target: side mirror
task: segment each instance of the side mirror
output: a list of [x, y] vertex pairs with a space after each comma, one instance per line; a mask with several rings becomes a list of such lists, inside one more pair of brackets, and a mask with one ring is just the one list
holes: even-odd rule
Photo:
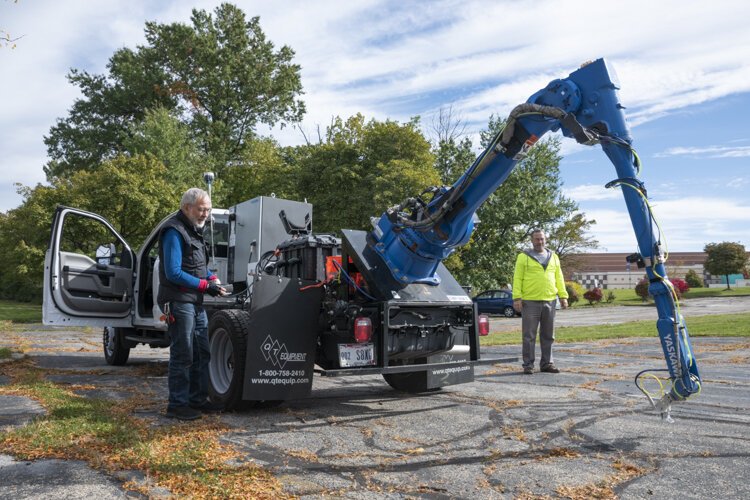
[[99, 265], [107, 265], [114, 264], [113, 260], [114, 260], [116, 250], [114, 243], [109, 243], [100, 245], [96, 250], [95, 254], [96, 258], [96, 263]]

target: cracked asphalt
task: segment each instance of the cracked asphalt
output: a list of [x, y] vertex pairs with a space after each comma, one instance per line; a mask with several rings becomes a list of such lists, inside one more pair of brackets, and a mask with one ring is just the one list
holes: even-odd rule
[[[221, 438], [240, 450], [245, 459], [271, 470], [283, 484], [287, 494], [304, 498], [590, 498], [612, 493], [620, 498], [750, 498], [750, 339], [697, 337], [692, 341], [703, 379], [702, 393], [673, 406], [674, 423], [663, 422], [634, 384], [633, 378], [641, 369], [665, 367], [657, 337], [556, 345], [556, 363], [563, 371], [559, 374], [520, 374], [520, 363], [478, 366], [474, 382], [420, 395], [406, 395], [392, 390], [380, 377], [315, 378], [312, 396], [276, 408], [223, 414], [219, 417], [231, 429]], [[109, 399], [128, 398], [135, 390], [156, 402], [136, 412], [164, 427], [174, 423], [164, 418], [167, 351], [138, 346], [124, 368], [105, 365], [98, 332], [51, 329], [36, 325], [23, 330], [0, 333], [0, 346], [21, 346], [38, 367], [49, 369], [49, 378], [58, 383], [85, 386], [82, 395]], [[71, 497], [123, 498], [134, 495], [122, 488], [125, 478], [92, 469], [82, 462], [51, 460], [21, 462], [0, 454], [0, 498]], [[34, 401], [19, 396], [0, 396], [0, 431], [24, 424], [45, 411]], [[519, 356], [520, 345], [482, 348], [483, 357]], [[155, 488], [152, 496], [168, 496], [168, 492]], [[0, 385], [9, 383], [0, 374]]]

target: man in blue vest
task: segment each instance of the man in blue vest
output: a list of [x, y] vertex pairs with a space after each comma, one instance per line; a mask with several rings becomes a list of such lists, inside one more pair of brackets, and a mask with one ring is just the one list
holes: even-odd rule
[[208, 400], [208, 365], [210, 358], [207, 315], [203, 307], [203, 296], [207, 293], [213, 296], [223, 295], [227, 292], [220, 284], [218, 278], [208, 270], [208, 254], [203, 236], [203, 230], [211, 211], [211, 201], [208, 193], [198, 188], [191, 188], [184, 193], [179, 210], [162, 227], [159, 238], [159, 274], [160, 280], [157, 301], [163, 308], [166, 314], [171, 342], [168, 375], [169, 398], [166, 416], [183, 420], [193, 420], [199, 418], [203, 412], [214, 412], [221, 409]]
[[558, 296], [562, 308], [567, 308], [567, 293], [558, 255], [546, 248], [546, 235], [541, 229], [534, 229], [531, 234], [532, 248], [519, 254], [516, 261], [513, 283], [514, 310], [522, 313], [522, 350], [524, 374], [532, 374], [535, 358], [535, 345], [538, 329], [541, 349], [540, 372], [559, 373], [559, 369], [553, 364], [552, 349], [554, 338], [554, 321]]

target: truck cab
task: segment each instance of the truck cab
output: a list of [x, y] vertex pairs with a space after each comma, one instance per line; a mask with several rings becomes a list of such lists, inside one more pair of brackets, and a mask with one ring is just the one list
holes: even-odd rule
[[[138, 250], [134, 250], [109, 221], [97, 214], [70, 207], [59, 206], [54, 213], [49, 246], [45, 255], [43, 298], [43, 323], [49, 325], [102, 327], [105, 359], [112, 365], [121, 365], [126, 362], [131, 348], [140, 343], [156, 347], [168, 347], [169, 341], [162, 312], [155, 300], [159, 284], [158, 261], [158, 239], [162, 226], [172, 214], [162, 220], [152, 231]], [[229, 210], [214, 209], [206, 238], [209, 245], [209, 267], [222, 279], [226, 279], [229, 235]]]

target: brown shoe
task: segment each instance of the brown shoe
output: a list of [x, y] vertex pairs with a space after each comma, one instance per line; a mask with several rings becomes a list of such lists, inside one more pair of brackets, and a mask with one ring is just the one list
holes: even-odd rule
[[524, 367], [523, 369], [523, 373], [527, 375], [532, 374], [533, 374], [533, 368], [531, 367]]
[[560, 373], [560, 370], [553, 364], [551, 363], [541, 368], [540, 369], [541, 372], [552, 373]]

